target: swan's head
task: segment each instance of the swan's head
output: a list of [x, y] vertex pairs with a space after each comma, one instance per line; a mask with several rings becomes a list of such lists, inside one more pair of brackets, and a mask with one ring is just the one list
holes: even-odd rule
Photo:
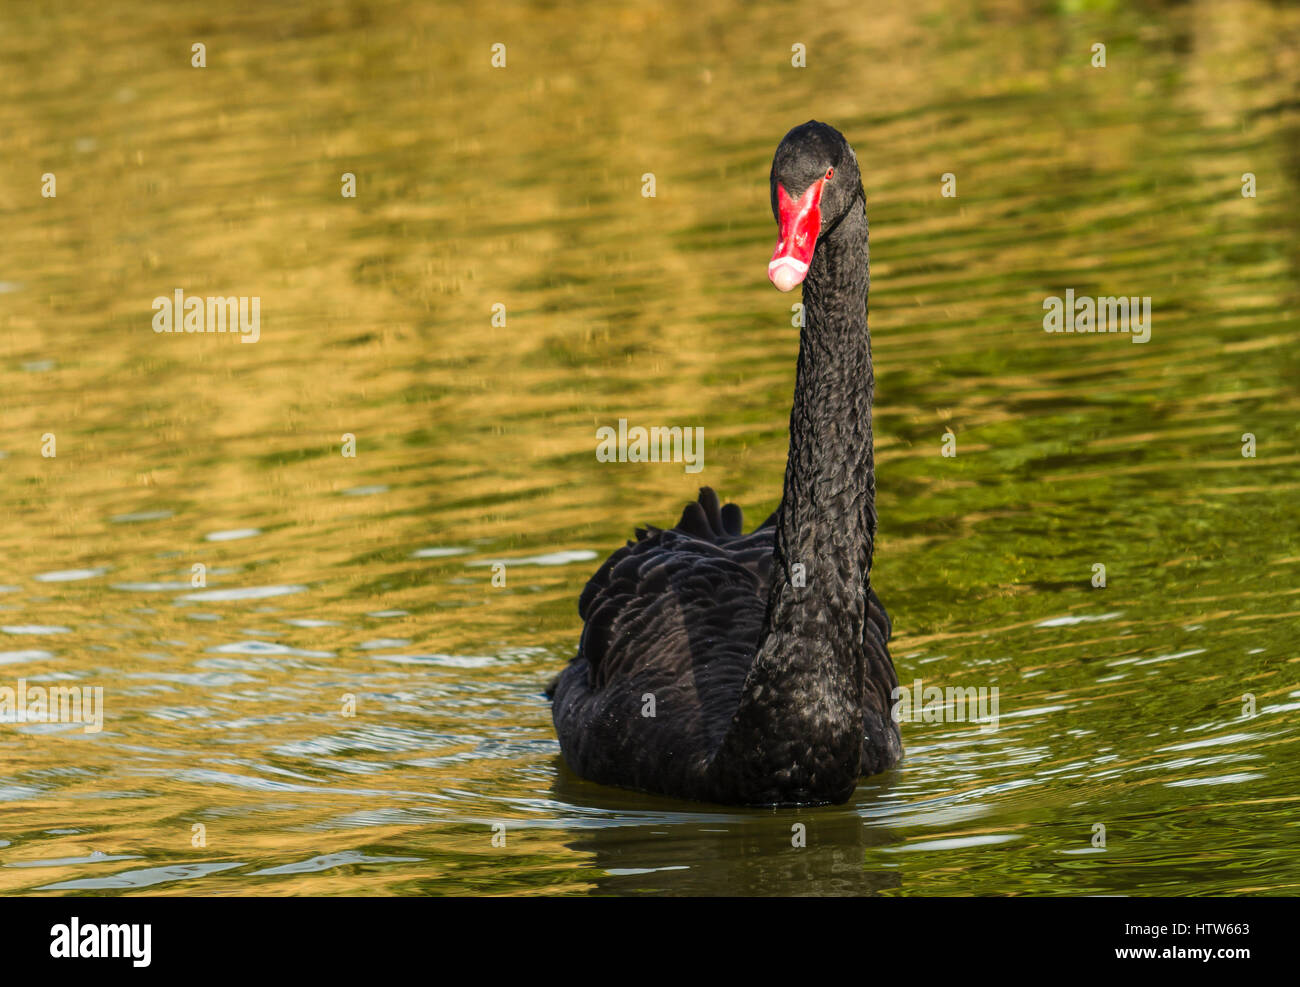
[[774, 157], [770, 176], [772, 210], [779, 226], [779, 240], [768, 267], [768, 277], [780, 291], [789, 291], [801, 283], [807, 275], [819, 238], [836, 224], [855, 202], [861, 192], [861, 178], [855, 153], [843, 135], [833, 127], [816, 121], [810, 121], [791, 130], [782, 140]]

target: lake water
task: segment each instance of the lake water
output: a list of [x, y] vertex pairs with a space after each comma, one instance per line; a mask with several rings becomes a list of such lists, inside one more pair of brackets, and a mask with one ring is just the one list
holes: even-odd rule
[[[0, 38], [0, 450], [0, 686], [102, 688], [104, 726], [0, 722], [0, 892], [117, 894], [732, 893], [787, 894], [1295, 894], [1300, 887], [1300, 428], [1300, 102], [1300, 10], [1265, 4], [986, 3], [980, 16], [929, 0], [899, 6], [827, 1], [807, 20], [784, 4], [692, 2], [649, 14], [637, 5], [328, 3], [311, 12], [248, 2], [211, 14], [194, 5], [38, 5], [7, 10]], [[871, 216], [879, 536], [873, 580], [895, 621], [894, 657], [903, 683], [999, 690], [999, 724], [905, 722], [906, 761], [838, 807], [768, 812], [676, 802], [589, 785], [563, 769], [542, 687], [574, 652], [583, 582], [638, 523], [669, 524], [704, 482], [761, 521], [778, 502], [797, 341], [789, 304], [764, 277], [775, 236], [767, 169], [781, 135], [812, 116], [840, 127], [858, 148]], [[1151, 297], [1151, 340], [1043, 332], [1043, 299], [1065, 293]], [[705, 468], [596, 461], [596, 429], [616, 422], [704, 428]], [[258, 296], [260, 340], [152, 332], [154, 297]]]

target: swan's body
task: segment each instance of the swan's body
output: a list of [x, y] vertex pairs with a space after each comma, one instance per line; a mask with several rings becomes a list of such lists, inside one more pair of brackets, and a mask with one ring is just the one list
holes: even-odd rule
[[812, 121], [790, 132], [777, 150], [770, 183], [782, 236], [768, 274], [782, 291], [803, 282], [804, 314], [784, 492], [779, 510], [760, 528], [743, 536], [740, 510], [705, 488], [674, 529], [637, 531], [638, 539], [614, 553], [588, 582], [578, 606], [585, 623], [578, 653], [554, 684], [554, 720], [564, 756], [573, 769], [591, 781], [706, 801], [749, 804], [802, 804], [846, 801], [862, 776], [889, 768], [901, 755], [901, 740], [890, 710], [896, 678], [888, 652], [889, 620], [869, 584], [876, 520], [871, 426], [872, 374], [867, 320], [867, 224], [856, 157], [841, 134]]

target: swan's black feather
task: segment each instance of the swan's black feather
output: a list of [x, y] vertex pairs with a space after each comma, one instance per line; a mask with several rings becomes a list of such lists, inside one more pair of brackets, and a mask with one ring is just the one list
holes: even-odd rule
[[777, 514], [746, 536], [741, 511], [704, 487], [671, 529], [647, 526], [599, 567], [578, 600], [584, 627], [576, 656], [553, 684], [553, 716], [564, 757], [574, 770], [593, 781], [702, 800], [762, 805], [842, 802], [850, 798], [860, 776], [889, 768], [902, 753], [898, 726], [889, 715], [896, 675], [888, 651], [890, 621], [869, 585], [877, 522], [871, 414], [874, 382], [868, 325], [869, 233], [856, 154], [835, 128], [812, 121], [788, 132], [774, 155], [770, 183], [773, 214], [778, 221], [778, 252], [767, 274], [784, 291], [803, 281], [803, 314], [782, 504]]
[[[773, 559], [774, 515], [748, 535], [743, 535], [743, 514], [736, 504], [720, 506], [714, 490], [706, 487], [685, 509], [675, 528], [637, 528], [637, 538], [612, 554], [589, 580], [579, 600], [579, 613], [585, 622], [577, 655], [551, 685], [557, 731], [566, 760], [581, 775], [595, 781], [657, 791], [689, 792], [689, 775], [700, 767], [693, 759], [717, 746], [735, 710], [760, 638]], [[887, 647], [891, 629], [887, 613], [872, 590], [863, 644], [867, 662], [867, 689], [875, 691], [866, 704], [863, 775], [890, 767], [901, 751], [897, 727], [889, 717], [890, 689], [897, 684]]]

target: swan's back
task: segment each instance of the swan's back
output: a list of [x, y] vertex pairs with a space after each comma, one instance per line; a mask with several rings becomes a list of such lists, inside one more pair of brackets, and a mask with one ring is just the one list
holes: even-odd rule
[[[637, 539], [612, 554], [589, 581], [578, 602], [584, 626], [577, 654], [553, 684], [554, 720], [565, 759], [576, 772], [595, 782], [704, 799], [708, 799], [707, 763], [729, 727], [757, 649], [765, 615], [775, 535], [774, 517], [748, 535], [742, 534], [743, 514], [735, 504], [720, 505], [714, 490], [702, 488], [698, 501], [689, 503], [676, 527], [637, 529]], [[896, 683], [886, 646], [889, 635], [888, 617], [872, 593], [866, 645], [869, 669], [883, 660], [892, 685]], [[868, 703], [866, 748], [874, 741], [899, 750], [896, 725], [887, 721], [889, 698], [887, 690]], [[868, 670], [869, 689], [877, 677]]]

